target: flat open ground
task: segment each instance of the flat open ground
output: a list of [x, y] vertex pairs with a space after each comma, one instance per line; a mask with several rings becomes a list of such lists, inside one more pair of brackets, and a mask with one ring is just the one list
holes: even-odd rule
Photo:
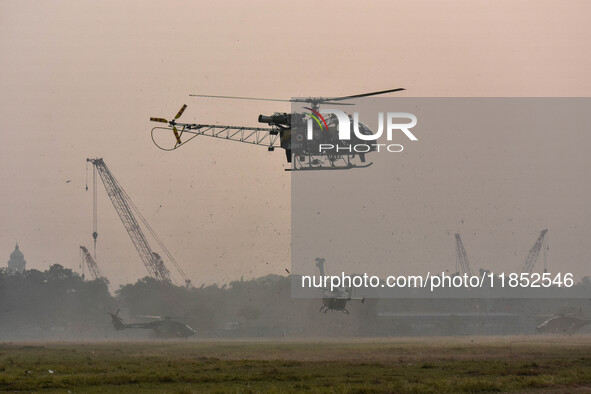
[[322, 392], [486, 392], [523, 390], [529, 392], [591, 392], [591, 336], [555, 337], [472, 337], [454, 338], [305, 340], [167, 341], [141, 342], [46, 343], [38, 342], [0, 344], [0, 390], [86, 393], [103, 392], [147, 392], [170, 393], [213, 392], [292, 392], [299, 391]]

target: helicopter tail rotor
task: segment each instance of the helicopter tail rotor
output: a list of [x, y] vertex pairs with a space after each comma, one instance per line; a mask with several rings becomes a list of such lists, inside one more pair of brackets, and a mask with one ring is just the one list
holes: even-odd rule
[[166, 123], [173, 127], [172, 128], [172, 129], [177, 142], [177, 146], [181, 144], [181, 139], [182, 131], [180, 134], [179, 132], [175, 125], [175, 120], [179, 119], [182, 114], [183, 114], [187, 107], [187, 106], [188, 105], [184, 104], [175, 116], [172, 121], [168, 121], [168, 120], [163, 118], [151, 117], [150, 120], [151, 121], [155, 122]]
[[183, 113], [187, 107], [187, 106], [185, 103], [181, 108], [177, 114], [174, 118], [175, 120], [179, 118], [180, 118], [180, 117]]
[[181, 142], [180, 135], [176, 127], [177, 126], [173, 126], [173, 132], [177, 141], [177, 145], [178, 143], [180, 146]]

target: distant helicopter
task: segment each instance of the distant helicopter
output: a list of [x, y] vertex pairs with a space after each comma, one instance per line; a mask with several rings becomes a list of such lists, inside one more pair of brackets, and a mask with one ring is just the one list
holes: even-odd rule
[[570, 316], [558, 315], [560, 316], [555, 316], [549, 319], [537, 327], [536, 330], [541, 333], [568, 334], [568, 335], [572, 334], [580, 329], [586, 325], [591, 324], [591, 320], [585, 320], [575, 316]]
[[117, 310], [116, 314], [110, 313], [112, 323], [117, 330], [131, 329], [135, 328], [140, 329], [152, 329], [159, 338], [186, 338], [195, 334], [195, 331], [188, 325], [172, 319], [174, 317], [163, 316], [152, 316], [142, 315], [141, 317], [156, 319], [156, 320], [144, 323], [124, 323], [122, 319], [118, 316], [120, 310]]
[[[368, 151], [362, 153], [348, 152], [345, 148], [364, 141], [353, 135], [350, 140], [344, 141], [339, 139], [337, 117], [333, 115], [322, 117], [318, 111], [320, 105], [354, 105], [341, 102], [350, 99], [372, 96], [406, 90], [403, 87], [382, 91], [339, 97], [324, 98], [316, 97], [289, 100], [228, 96], [195, 95], [191, 93], [192, 97], [304, 103], [310, 104], [305, 108], [310, 113], [293, 113], [277, 112], [270, 116], [259, 115], [258, 122], [268, 124], [271, 128], [262, 128], [176, 122], [188, 107], [185, 103], [171, 121], [151, 116], [150, 121], [165, 123], [170, 127], [154, 127], [151, 131], [152, 140], [158, 148], [168, 151], [176, 149], [200, 135], [230, 140], [267, 147], [268, 151], [273, 151], [278, 146], [285, 150], [287, 163], [294, 163], [287, 171], [300, 170], [326, 170], [364, 168], [372, 164], [357, 164], [353, 161], [358, 156], [361, 163], [366, 163], [366, 154], [376, 150], [370, 146]], [[170, 145], [164, 145], [156, 135], [163, 131], [174, 134], [174, 139]], [[307, 122], [312, 117], [318, 125], [313, 122], [314, 138], [308, 141], [304, 136]], [[359, 122], [359, 132], [364, 135], [374, 134], [367, 126]], [[322, 143], [324, 147], [331, 145], [330, 149], [320, 149]], [[183, 138], [187, 133], [189, 138]], [[319, 132], [324, 128], [324, 132]]]
[[[348, 302], [355, 300], [361, 301], [362, 305], [365, 301], [365, 298], [352, 298], [352, 287], [343, 288], [342, 286], [331, 291], [330, 289], [324, 289], [323, 294], [323, 304], [319, 311], [326, 313], [330, 310], [337, 311], [342, 311], [349, 315], [349, 312], [346, 308]], [[326, 259], [322, 258], [316, 258], [316, 264], [320, 272], [321, 277], [325, 277], [324, 263]]]

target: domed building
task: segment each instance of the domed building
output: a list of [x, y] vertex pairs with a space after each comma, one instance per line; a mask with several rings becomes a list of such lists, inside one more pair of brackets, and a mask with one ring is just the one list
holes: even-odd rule
[[22, 274], [26, 267], [26, 262], [23, 253], [21, 252], [17, 243], [15, 247], [15, 250], [11, 253], [10, 258], [8, 262], [8, 273], [13, 274], [17, 272]]

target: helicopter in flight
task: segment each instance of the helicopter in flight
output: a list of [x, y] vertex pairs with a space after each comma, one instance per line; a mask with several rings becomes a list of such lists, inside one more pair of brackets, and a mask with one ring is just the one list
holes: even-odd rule
[[[356, 298], [352, 297], [352, 287], [337, 287], [332, 290], [325, 288], [323, 291], [323, 304], [319, 311], [325, 313], [330, 310], [335, 311], [341, 311], [349, 315], [349, 311], [346, 309], [347, 303], [354, 300], [361, 301], [362, 304], [365, 303], [365, 298]], [[324, 263], [326, 259], [322, 258], [316, 258], [315, 261], [320, 273], [321, 277], [325, 277]]]
[[143, 323], [124, 323], [122, 318], [118, 316], [119, 314], [119, 309], [115, 314], [108, 312], [112, 319], [112, 323], [116, 330], [133, 329], [150, 329], [154, 331], [159, 338], [187, 338], [195, 334], [195, 331], [188, 325], [173, 319], [175, 317], [161, 316], [153, 316], [143, 315], [139, 317], [157, 319], [152, 321]]
[[[151, 131], [152, 140], [157, 147], [166, 151], [177, 149], [200, 135], [258, 145], [267, 147], [268, 151], [274, 151], [277, 146], [285, 150], [286, 161], [293, 165], [285, 171], [308, 170], [337, 170], [369, 167], [372, 163], [366, 163], [366, 155], [377, 149], [369, 146], [367, 151], [357, 153], [349, 148], [363, 142], [357, 135], [352, 135], [350, 140], [342, 140], [338, 138], [338, 117], [332, 114], [324, 117], [318, 112], [321, 105], [354, 105], [343, 101], [359, 98], [391, 93], [405, 90], [403, 87], [387, 90], [340, 97], [321, 97], [297, 98], [288, 100], [230, 96], [190, 95], [191, 97], [284, 102], [307, 104], [303, 109], [310, 112], [277, 112], [272, 115], [259, 115], [258, 121], [271, 127], [252, 127], [189, 123], [177, 122], [188, 106], [184, 104], [172, 120], [151, 116], [150, 121], [168, 124], [168, 127], [154, 127]], [[375, 134], [365, 124], [357, 122], [359, 133], [366, 136]], [[310, 140], [305, 138], [308, 121], [312, 125], [314, 137]], [[163, 144], [161, 134], [166, 133], [169, 137], [171, 131], [174, 138], [166, 137]], [[360, 164], [355, 162], [358, 156]]]

